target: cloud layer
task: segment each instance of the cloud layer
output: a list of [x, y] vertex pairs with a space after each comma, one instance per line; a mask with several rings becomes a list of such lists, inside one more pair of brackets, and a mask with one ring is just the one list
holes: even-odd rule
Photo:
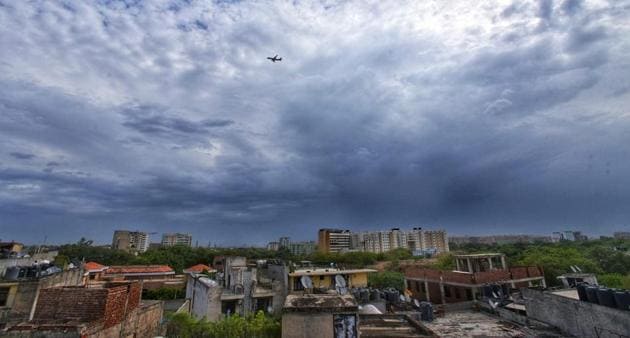
[[[370, 1], [319, 2], [103, 1], [80, 3], [69, 1], [0, 1], [0, 220], [2, 239], [68, 241], [84, 236], [107, 242], [114, 228], [191, 232], [203, 244], [260, 244], [281, 235], [311, 240], [320, 226], [343, 226], [358, 230], [417, 225], [445, 228], [452, 233], [547, 233], [554, 229], [577, 228], [594, 234], [626, 229], [630, 223], [630, 111], [630, 1], [418, 1], [396, 2]], [[272, 64], [265, 58], [278, 53], [284, 61]]]

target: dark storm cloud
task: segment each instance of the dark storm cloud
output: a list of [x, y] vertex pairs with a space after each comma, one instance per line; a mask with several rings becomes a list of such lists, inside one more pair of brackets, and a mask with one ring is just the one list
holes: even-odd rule
[[[122, 2], [57, 4], [17, 2], [0, 8], [0, 48], [0, 69], [0, 195], [0, 226], [16, 239], [28, 232], [55, 233], [54, 241], [68, 241], [85, 235], [106, 243], [114, 228], [191, 232], [201, 243], [258, 244], [281, 235], [313, 240], [318, 226], [345, 226], [358, 230], [417, 225], [446, 228], [450, 233], [545, 232], [566, 227], [606, 233], [628, 221], [630, 154], [629, 145], [628, 86], [627, 2], [549, 1], [496, 2], [345, 2], [326, 6], [310, 3], [266, 2], [139, 2], [130, 6]], [[278, 53], [284, 61], [273, 65], [264, 58]]]
[[231, 126], [235, 121], [224, 119], [193, 121], [178, 117], [176, 112], [172, 113], [175, 116], [166, 116], [158, 107], [139, 107], [128, 110], [123, 113], [127, 118], [123, 125], [145, 134], [157, 134], [163, 136], [168, 136], [174, 133], [189, 134], [207, 134], [211, 129], [216, 128]]
[[28, 160], [32, 159], [36, 157], [34, 154], [17, 152], [13, 152], [9, 155], [17, 159], [24, 160]]

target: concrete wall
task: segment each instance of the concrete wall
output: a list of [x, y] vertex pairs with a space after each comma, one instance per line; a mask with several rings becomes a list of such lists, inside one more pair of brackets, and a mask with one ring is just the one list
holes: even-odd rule
[[630, 336], [630, 311], [624, 311], [556, 295], [536, 290], [528, 289], [523, 289], [522, 292], [526, 303], [527, 313], [528, 317], [552, 325], [569, 334], [579, 337], [597, 337], [602, 338], [611, 337]]
[[282, 338], [334, 338], [333, 323], [333, 313], [285, 313], [282, 318]]
[[187, 285], [187, 293], [186, 297], [190, 300], [190, 313], [197, 319], [205, 318], [210, 321], [218, 321], [221, 317], [221, 299], [222, 289], [217, 282], [214, 286], [210, 283], [206, 283], [190, 276]]
[[65, 270], [64, 272], [34, 280], [23, 280], [10, 282], [0, 283], [0, 286], [11, 286], [11, 296], [7, 303], [7, 308], [4, 314], [0, 320], [0, 324], [13, 324], [28, 320], [34, 303], [38, 299], [40, 290], [45, 288], [59, 286], [76, 286], [82, 284], [83, 270], [81, 269]]

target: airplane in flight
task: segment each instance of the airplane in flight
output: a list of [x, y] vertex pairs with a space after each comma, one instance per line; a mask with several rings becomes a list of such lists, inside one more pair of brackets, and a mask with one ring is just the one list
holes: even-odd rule
[[274, 57], [267, 57], [267, 59], [268, 59], [275, 63], [275, 62], [280, 61], [282, 61], [282, 58], [278, 58], [278, 57], [277, 53]]

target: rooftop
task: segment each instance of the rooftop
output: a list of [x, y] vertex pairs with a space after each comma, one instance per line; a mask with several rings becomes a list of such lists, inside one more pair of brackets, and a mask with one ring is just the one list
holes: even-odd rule
[[344, 274], [349, 274], [366, 273], [377, 272], [377, 270], [371, 269], [352, 269], [342, 270], [335, 268], [315, 268], [311, 269], [303, 269], [297, 270], [289, 274], [289, 276], [297, 277], [306, 275], [309, 276], [331, 275]]
[[170, 267], [166, 265], [132, 265], [128, 266], [113, 266], [109, 267], [106, 271], [107, 274], [158, 274], [162, 275], [167, 274], [175, 274], [174, 270]]
[[541, 332], [535, 332], [531, 329], [526, 328], [479, 311], [468, 310], [463, 311], [447, 312], [441, 317], [437, 317], [431, 322], [423, 322], [424, 325], [439, 337], [467, 338], [480, 337], [536, 337], [541, 336]]
[[359, 328], [362, 337], [397, 338], [431, 337], [435, 336], [427, 330], [419, 323], [415, 321], [405, 314], [377, 314], [375, 315], [360, 315]]
[[212, 272], [216, 272], [216, 270], [212, 268], [207, 265], [203, 264], [199, 264], [192, 266], [182, 271], [185, 273], [201, 273], [205, 271]]
[[335, 312], [358, 311], [358, 305], [353, 296], [348, 294], [344, 295], [312, 294], [305, 294], [303, 295], [288, 295], [286, 298], [283, 310], [289, 312]]
[[86, 264], [85, 262], [84, 269], [88, 272], [100, 272], [105, 270], [109, 268], [109, 267], [103, 265], [95, 262], [87, 262]]

